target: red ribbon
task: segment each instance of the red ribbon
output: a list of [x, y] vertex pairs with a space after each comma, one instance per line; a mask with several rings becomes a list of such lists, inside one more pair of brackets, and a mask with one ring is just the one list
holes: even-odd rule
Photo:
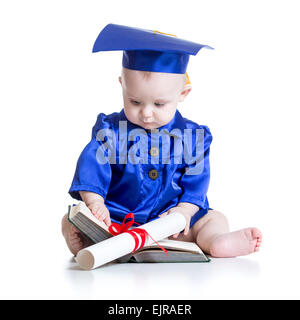
[[[130, 213], [125, 216], [125, 217], [121, 225], [117, 223], [112, 223], [109, 227], [109, 232], [113, 235], [117, 235], [123, 233], [128, 233], [133, 237], [135, 242], [135, 246], [132, 252], [133, 253], [143, 247], [146, 241], [148, 235], [164, 252], [168, 256], [167, 250], [158, 244], [145, 229], [137, 228], [130, 230], [129, 229], [134, 223], [138, 225], [141, 225], [134, 221], [134, 213]], [[139, 239], [138, 235], [140, 236], [141, 240], [140, 242]]]

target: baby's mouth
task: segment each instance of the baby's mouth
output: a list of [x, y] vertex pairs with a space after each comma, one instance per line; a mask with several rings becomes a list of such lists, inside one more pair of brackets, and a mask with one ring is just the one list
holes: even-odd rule
[[143, 122], [142, 120], [142, 127], [146, 129], [152, 129], [156, 127], [155, 123], [153, 122]]
[[152, 121], [145, 121], [141, 120], [142, 124], [145, 125], [150, 125], [155, 123]]

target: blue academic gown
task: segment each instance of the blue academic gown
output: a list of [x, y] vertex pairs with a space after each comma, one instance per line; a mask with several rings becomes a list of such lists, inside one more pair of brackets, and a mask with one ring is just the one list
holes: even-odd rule
[[[188, 202], [199, 206], [200, 210], [192, 217], [190, 227], [200, 218], [208, 212], [209, 206], [207, 195], [210, 177], [209, 150], [212, 138], [209, 128], [182, 117], [178, 110], [171, 121], [164, 126], [158, 128], [159, 132], [163, 132], [170, 136], [170, 163], [163, 163], [163, 153], [162, 149], [165, 144], [161, 139], [152, 137], [152, 144], [150, 144], [151, 131], [142, 128], [128, 121], [123, 109], [119, 113], [115, 112], [109, 115], [100, 113], [93, 128], [91, 140], [83, 150], [78, 160], [76, 170], [69, 193], [75, 199], [82, 200], [78, 191], [90, 191], [101, 195], [105, 200], [105, 204], [109, 210], [112, 222], [122, 222], [126, 214], [133, 212], [137, 223], [143, 224], [157, 218], [162, 213], [175, 206], [180, 202]], [[204, 134], [202, 141], [203, 152], [199, 158], [198, 165], [202, 166], [199, 174], [188, 174], [187, 169], [196, 168], [195, 163], [189, 164], [184, 159], [175, 163], [174, 159], [184, 158], [184, 153], [177, 152], [178, 144], [175, 145], [175, 139], [181, 139], [181, 144], [183, 149], [184, 129], [192, 129], [193, 135], [192, 146], [194, 154], [196, 154], [195, 129], [201, 129]], [[147, 155], [143, 154], [143, 160], [133, 164], [128, 158], [129, 154], [135, 154], [137, 159], [141, 158], [141, 148], [134, 149], [138, 141], [145, 141], [145, 136], [149, 142]], [[133, 141], [128, 138], [134, 129], [144, 130], [146, 135]], [[158, 145], [155, 153], [151, 151], [151, 146]], [[120, 128], [120, 120], [123, 125], [122, 133], [119, 138]], [[124, 153], [127, 149], [127, 159]], [[108, 158], [111, 160], [104, 163]]]

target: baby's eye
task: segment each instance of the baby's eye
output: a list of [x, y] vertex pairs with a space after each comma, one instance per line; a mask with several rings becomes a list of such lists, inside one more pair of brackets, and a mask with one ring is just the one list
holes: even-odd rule
[[131, 103], [135, 105], [140, 105], [140, 102], [135, 100], [131, 100]]
[[155, 103], [155, 106], [159, 106], [157, 107], [162, 106], [165, 104], [161, 103]]

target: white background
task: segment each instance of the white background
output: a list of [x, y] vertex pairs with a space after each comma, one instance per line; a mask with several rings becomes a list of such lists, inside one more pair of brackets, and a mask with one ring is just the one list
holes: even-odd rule
[[[193, 299], [249, 298], [256, 299], [300, 298], [299, 257], [300, 212], [299, 207], [300, 156], [299, 147], [299, 84], [300, 80], [299, 5], [296, 1], [140, 1], [53, 1], [37, 1], [30, 0], [0, 2], [0, 52], [1, 160], [0, 298], [5, 299]], [[263, 233], [263, 244], [260, 253], [234, 259], [215, 259], [209, 264], [171, 264], [111, 265], [89, 272], [79, 270], [65, 244], [60, 229], [61, 218], [73, 201], [68, 193], [79, 153], [88, 142], [98, 113], [120, 111], [122, 107], [121, 89], [118, 80], [121, 68], [121, 52], [91, 54], [92, 46], [99, 32], [108, 22], [171, 33], [185, 39], [210, 45], [216, 50], [201, 50], [196, 57], [191, 57], [188, 70], [193, 87], [191, 94], [179, 108], [183, 116], [210, 127], [214, 138], [211, 148], [211, 183], [208, 195], [211, 207], [224, 212], [228, 218], [232, 230], [253, 226], [260, 228]]]

